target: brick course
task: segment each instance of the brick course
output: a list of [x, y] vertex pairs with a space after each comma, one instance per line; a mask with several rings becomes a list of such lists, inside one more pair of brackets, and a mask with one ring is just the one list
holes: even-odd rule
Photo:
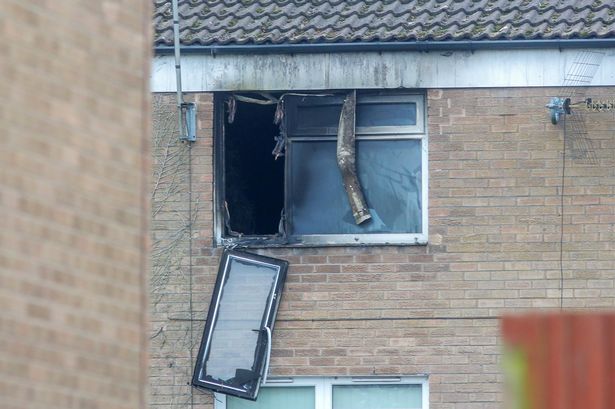
[[[429, 374], [431, 408], [499, 408], [501, 395], [499, 316], [536, 309], [559, 310], [562, 293], [564, 309], [612, 308], [615, 304], [615, 226], [615, 162], [615, 119], [612, 113], [583, 113], [598, 163], [590, 166], [567, 151], [563, 225], [563, 294], [560, 290], [560, 240], [563, 127], [551, 125], [544, 104], [557, 90], [542, 88], [515, 89], [436, 89], [427, 91], [429, 147], [429, 246], [352, 247], [257, 249], [257, 253], [289, 260], [290, 268], [274, 333], [271, 375], [306, 375]], [[188, 338], [197, 349], [222, 249], [213, 247], [212, 95], [195, 94], [199, 112], [199, 139], [192, 147], [192, 191], [202, 207], [194, 225], [192, 247], [192, 271], [186, 266], [176, 278], [185, 291], [162, 290], [168, 301], [153, 306], [152, 332], [164, 331], [166, 341], [152, 340], [153, 370], [151, 378], [154, 408], [174, 403], [181, 407], [208, 408], [213, 404], [211, 394], [187, 388], [196, 352], [168, 344]], [[615, 88], [591, 88], [587, 92], [595, 98], [613, 96]]]
[[147, 364], [146, 299], [149, 154], [149, 115], [150, 7], [147, 1], [45, 2], [26, 0], [8, 0], [0, 2], [0, 31], [2, 38], [0, 69], [2, 144], [0, 155], [0, 403], [4, 409], [145, 408], [147, 403]]

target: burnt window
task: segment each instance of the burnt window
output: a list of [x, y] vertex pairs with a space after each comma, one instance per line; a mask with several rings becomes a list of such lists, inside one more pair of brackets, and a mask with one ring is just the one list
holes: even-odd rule
[[[268, 245], [411, 244], [427, 243], [427, 141], [423, 95], [393, 92], [358, 92], [352, 105], [353, 153], [358, 186], [349, 188], [340, 170], [338, 146], [342, 109], [348, 101], [347, 92], [333, 92], [316, 95], [289, 92], [275, 95], [262, 103], [244, 102], [254, 98], [233, 101], [233, 113], [229, 109], [232, 105], [227, 102], [219, 120], [218, 147], [218, 175], [225, 183], [219, 181], [217, 235], [218, 243]], [[357, 189], [361, 191], [369, 220], [359, 222], [348, 196]]]
[[275, 137], [279, 135], [280, 129], [274, 122], [276, 105], [272, 104], [263, 105], [255, 103], [237, 102], [234, 108], [235, 116], [230, 123], [228, 114], [225, 119], [224, 156], [224, 169], [225, 211], [232, 216], [227, 218], [226, 223], [227, 233], [235, 232], [245, 236], [272, 236], [278, 233], [281, 214], [284, 207], [284, 160], [280, 158], [276, 159], [271, 154]]

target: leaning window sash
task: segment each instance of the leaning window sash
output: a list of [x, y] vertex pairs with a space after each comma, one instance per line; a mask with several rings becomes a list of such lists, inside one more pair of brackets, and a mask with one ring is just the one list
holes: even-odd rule
[[279, 303], [288, 265], [287, 261], [236, 251], [225, 251], [222, 257], [219, 270], [195, 367], [192, 381], [193, 385], [218, 392], [254, 400], [267, 367], [266, 363], [271, 346], [269, 341]]

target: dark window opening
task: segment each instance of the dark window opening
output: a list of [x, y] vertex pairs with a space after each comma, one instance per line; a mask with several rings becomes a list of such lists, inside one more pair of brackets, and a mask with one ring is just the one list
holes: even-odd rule
[[273, 123], [276, 105], [263, 105], [238, 101], [233, 122], [229, 124], [229, 114], [225, 115], [225, 140], [224, 144], [225, 158], [225, 198], [229, 216], [227, 234], [238, 233], [242, 235], [274, 235], [278, 232], [281, 215], [284, 204], [284, 157], [275, 159], [272, 153], [275, 143], [275, 137], [280, 134], [280, 127]]

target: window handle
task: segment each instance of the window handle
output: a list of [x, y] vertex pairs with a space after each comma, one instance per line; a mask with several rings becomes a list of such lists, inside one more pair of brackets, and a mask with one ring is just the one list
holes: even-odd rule
[[265, 332], [266, 330], [267, 338], [267, 345], [268, 343], [264, 372], [262, 383], [263, 385], [266, 384], [269, 367], [270, 358], [272, 346], [271, 347], [272, 341], [272, 333], [270, 328], [266, 326], [264, 328]]

